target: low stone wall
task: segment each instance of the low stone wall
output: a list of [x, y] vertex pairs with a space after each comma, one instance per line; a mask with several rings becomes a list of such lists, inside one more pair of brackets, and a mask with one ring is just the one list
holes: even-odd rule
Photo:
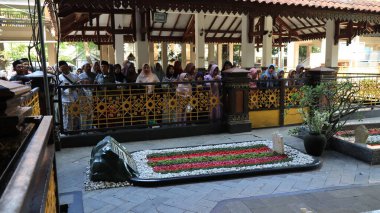
[[380, 164], [380, 148], [372, 148], [369, 146], [365, 144], [358, 144], [346, 141], [336, 138], [334, 138], [331, 142], [331, 148], [334, 150], [346, 155], [348, 155], [372, 165]]

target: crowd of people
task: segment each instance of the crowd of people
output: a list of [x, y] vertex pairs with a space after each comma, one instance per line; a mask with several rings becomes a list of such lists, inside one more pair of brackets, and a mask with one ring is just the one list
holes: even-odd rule
[[26, 58], [20, 58], [22, 59], [15, 60], [12, 64], [13, 72], [12, 70], [12, 75], [8, 80], [8, 75], [5, 71], [1, 71], [0, 75], [0, 79], [3, 80], [7, 80], [16, 82], [24, 84], [28, 82], [30, 82], [30, 78], [27, 77], [28, 74], [32, 73], [31, 67], [28, 59]]
[[[284, 69], [278, 68], [276, 72], [276, 66], [275, 64], [271, 64], [265, 69], [264, 73], [261, 69], [255, 68], [251, 68], [249, 71], [248, 77], [254, 81], [251, 81], [249, 85], [251, 89], [258, 88], [265, 88], [278, 87], [280, 83], [281, 82], [277, 81], [285, 78], [285, 73]], [[295, 70], [289, 70], [286, 82], [285, 83], [286, 86], [302, 85], [303, 80], [304, 76], [305, 66], [302, 64], [297, 65], [297, 66]]]
[[[92, 64], [86, 62], [74, 72], [66, 61], [59, 61], [57, 66], [58, 76], [58, 86], [81, 85], [106, 85], [102, 88], [116, 88], [115, 84], [126, 83], [143, 83], [147, 94], [152, 94], [158, 84], [146, 84], [149, 83], [160, 83], [160, 88], [166, 88], [170, 87], [176, 94], [181, 103], [185, 102], [190, 99], [195, 89], [199, 90], [206, 89], [214, 96], [219, 98], [221, 90], [221, 86], [222, 72], [234, 67], [232, 63], [227, 60], [220, 71], [218, 64], [210, 63], [207, 70], [199, 70], [197, 73], [194, 63], [188, 63], [183, 70], [180, 61], [175, 61], [173, 65], [168, 65], [165, 72], [160, 63], [156, 63], [152, 68], [149, 64], [144, 64], [140, 70], [136, 70], [134, 63], [130, 61], [124, 61], [122, 65], [118, 64], [112, 65], [105, 61], [97, 61]], [[62, 114], [63, 126], [64, 130], [89, 129], [94, 127], [92, 122], [93, 116], [92, 110], [88, 110], [81, 113], [80, 118], [69, 115], [69, 109], [72, 103], [79, 101], [81, 107], [87, 104], [89, 109], [93, 109], [93, 87], [82, 87], [79, 90], [71, 87], [65, 87], [61, 90]], [[253, 80], [249, 84], [251, 89], [260, 88], [267, 88], [279, 86], [278, 79], [282, 79], [286, 76], [283, 69], [276, 69], [276, 65], [272, 64], [265, 69], [251, 68], [247, 77]], [[29, 62], [24, 59], [13, 61], [13, 68], [16, 74], [8, 80], [17, 81], [21, 83], [29, 82], [30, 80], [26, 75], [31, 72]], [[171, 112], [170, 122], [186, 123], [188, 114], [193, 110], [190, 104], [178, 108], [175, 112]], [[302, 80], [295, 80], [303, 77], [305, 67], [301, 64], [294, 70], [289, 70], [286, 86], [301, 84]], [[209, 113], [208, 118], [212, 120], [218, 120], [221, 116], [221, 108], [218, 106], [213, 108]], [[168, 109], [163, 109], [163, 111], [168, 111]], [[161, 119], [165, 122], [165, 118]]]

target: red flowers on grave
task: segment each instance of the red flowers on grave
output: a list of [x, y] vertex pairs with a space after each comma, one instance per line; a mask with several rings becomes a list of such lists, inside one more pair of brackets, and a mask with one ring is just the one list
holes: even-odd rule
[[148, 161], [148, 165], [152, 167], [155, 172], [162, 173], [173, 173], [185, 171], [191, 171], [203, 169], [225, 168], [250, 166], [275, 163], [288, 161], [292, 160], [286, 155], [281, 155], [272, 151], [270, 148], [262, 144], [257, 145], [242, 147], [234, 147], [198, 150], [182, 151], [176, 151], [168, 153], [162, 153], [152, 154], [147, 156]]
[[[335, 134], [338, 136], [345, 137], [350, 137], [355, 135], [354, 130], [342, 130], [344, 131], [339, 131]], [[368, 129], [369, 136], [370, 135], [379, 135], [380, 133], [380, 128], [370, 128], [372, 129]]]

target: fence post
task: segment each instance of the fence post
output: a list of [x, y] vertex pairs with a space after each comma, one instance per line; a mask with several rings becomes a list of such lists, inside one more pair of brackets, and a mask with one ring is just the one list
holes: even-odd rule
[[325, 80], [329, 80], [336, 79], [337, 75], [337, 71], [334, 69], [322, 67], [317, 67], [306, 71], [305, 75], [306, 79], [304, 80], [306, 80], [305, 84], [308, 85], [315, 86], [321, 83], [321, 82]]
[[249, 120], [249, 110], [248, 106], [249, 94], [249, 80], [247, 75], [250, 71], [224, 71], [222, 74], [223, 84], [223, 100], [224, 120], [226, 123], [228, 132], [233, 133], [246, 132], [251, 131], [251, 124]]
[[[40, 111], [40, 115], [46, 115], [47, 113], [46, 105], [45, 88], [43, 80], [43, 72], [39, 71], [37, 71], [26, 76], [28, 76], [33, 81], [31, 83], [32, 89], [38, 87], [39, 89], [38, 94], [39, 92], [39, 101]], [[53, 100], [52, 96], [54, 88], [52, 84], [50, 85], [49, 83], [49, 91], [51, 103], [49, 103], [52, 110], [52, 112], [50, 113], [54, 114], [53, 105]], [[48, 79], [50, 82], [50, 79], [54, 77], [53, 75], [49, 74], [48, 75]]]
[[280, 85], [280, 94], [279, 101], [280, 113], [279, 122], [280, 126], [284, 126], [285, 116], [285, 85], [286, 81], [284, 79], [280, 79], [279, 81]]

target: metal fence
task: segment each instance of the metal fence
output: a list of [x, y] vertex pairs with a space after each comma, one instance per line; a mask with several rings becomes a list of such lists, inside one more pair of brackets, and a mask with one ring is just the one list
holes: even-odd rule
[[221, 82], [205, 82], [201, 84], [188, 83], [183, 83], [125, 84], [91, 85], [59, 86], [58, 91], [59, 108], [61, 131], [63, 133], [72, 133], [80, 131], [94, 131], [118, 128], [142, 128], [146, 127], [157, 128], [165, 126], [182, 126], [194, 123], [204, 123], [221, 120], [222, 105], [220, 101], [220, 96]]
[[[123, 84], [58, 86], [59, 114], [59, 122], [62, 133], [72, 133], [86, 131], [99, 131], [118, 128], [155, 128], [175, 126], [183, 126], [198, 123], [208, 123], [222, 120], [223, 110], [221, 101], [224, 97], [221, 97], [223, 86], [222, 82], [205, 82], [201, 84], [189, 83]], [[304, 79], [256, 80], [249, 81], [249, 92], [248, 102], [249, 118], [253, 128], [280, 126], [299, 124], [303, 122], [302, 118], [299, 113], [299, 103], [294, 102], [290, 96], [300, 92], [300, 89], [308, 79]], [[374, 107], [380, 104], [380, 75], [354, 74], [343, 74], [331, 79], [321, 79], [325, 81], [335, 81], [339, 82], [348, 81], [360, 90], [352, 101], [359, 101], [365, 103], [364, 107]]]
[[360, 100], [363, 104], [364, 107], [370, 106], [373, 107], [380, 105], [380, 74], [375, 74], [355, 73], [347, 73], [343, 74], [338, 74], [337, 79], [338, 82], [342, 82], [347, 81], [352, 83], [355, 88], [359, 91], [355, 96], [355, 100]]

